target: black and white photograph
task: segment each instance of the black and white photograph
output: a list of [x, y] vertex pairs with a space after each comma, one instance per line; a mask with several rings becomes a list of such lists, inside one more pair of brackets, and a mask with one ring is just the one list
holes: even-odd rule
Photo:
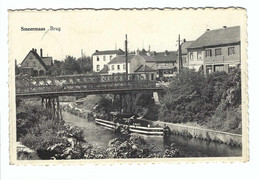
[[247, 36], [246, 31], [247, 27], [246, 12], [243, 8], [210, 9], [169, 9], [114, 9], [36, 10], [9, 10], [9, 32], [8, 36], [9, 50], [9, 83], [10, 113], [9, 119], [10, 127], [10, 160], [12, 164], [63, 164], [76, 163], [151, 162], [244, 162], [248, 161], [248, 138], [247, 59], [246, 48]]

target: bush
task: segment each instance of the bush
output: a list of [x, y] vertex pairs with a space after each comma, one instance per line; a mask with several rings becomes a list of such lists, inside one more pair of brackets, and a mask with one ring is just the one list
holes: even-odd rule
[[[172, 81], [169, 87], [167, 88], [165, 96], [163, 98], [163, 103], [159, 112], [159, 119], [168, 122], [179, 123], [192, 122], [196, 122], [199, 124], [207, 126], [207, 122], [209, 122], [208, 127], [213, 127], [211, 117], [220, 121], [220, 123], [213, 121], [217, 124], [214, 128], [218, 130], [222, 130], [232, 132], [240, 126], [241, 122], [241, 113], [233, 114], [239, 111], [239, 107], [241, 104], [241, 73], [240, 69], [235, 69], [232, 73], [228, 74], [224, 72], [218, 72], [205, 76], [200, 72], [195, 72], [194, 70], [184, 69], [182, 73], [178, 74]], [[225, 127], [220, 124], [226, 124]]]

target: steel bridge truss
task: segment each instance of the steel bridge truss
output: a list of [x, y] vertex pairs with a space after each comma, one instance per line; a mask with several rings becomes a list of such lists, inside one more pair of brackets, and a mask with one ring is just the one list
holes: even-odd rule
[[40, 77], [22, 76], [16, 77], [15, 81], [16, 87], [16, 96], [23, 96], [37, 94], [35, 95], [40, 95], [53, 94], [57, 93], [60, 95], [68, 95], [68, 93], [72, 93], [85, 92], [87, 93], [96, 91], [97, 93], [103, 91], [127, 90], [143, 90], [156, 88], [156, 81], [147, 80], [142, 78], [142, 76], [134, 74], [129, 74], [127, 79], [125, 74], [118, 74], [114, 75], [99, 75], [91, 76], [81, 75], [59, 76], [50, 76]]

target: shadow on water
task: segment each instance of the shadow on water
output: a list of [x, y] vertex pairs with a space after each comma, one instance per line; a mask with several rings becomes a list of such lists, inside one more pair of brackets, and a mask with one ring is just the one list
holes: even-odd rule
[[[160, 153], [162, 154], [168, 146], [169, 147], [174, 142], [175, 147], [181, 151], [184, 157], [227, 157], [242, 156], [242, 147], [236, 147], [225, 144], [218, 143], [209, 141], [204, 141], [199, 139], [191, 138], [175, 135], [171, 135], [167, 137], [143, 136], [146, 141], [149, 145], [149, 149], [153, 152]], [[89, 142], [94, 146], [98, 147], [102, 149], [107, 149], [109, 141], [115, 138], [126, 138], [126, 136], [119, 134], [115, 134], [114, 131], [105, 128], [101, 126], [96, 125], [94, 122], [90, 122], [85, 119], [79, 117], [68, 113], [67, 112], [63, 112], [64, 119], [67, 124], [74, 125], [79, 127], [83, 129], [85, 134], [85, 140]]]

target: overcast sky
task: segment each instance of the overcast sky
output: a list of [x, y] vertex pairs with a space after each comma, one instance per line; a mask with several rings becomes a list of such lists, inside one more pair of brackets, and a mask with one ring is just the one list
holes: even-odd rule
[[[55, 59], [62, 60], [68, 55], [80, 57], [82, 48], [85, 54], [91, 56], [95, 50], [108, 50], [115, 49], [115, 46], [124, 50], [124, 46], [125, 34], [128, 34], [129, 46], [130, 51], [143, 48], [148, 49], [150, 44], [151, 49], [156, 51], [173, 50], [177, 50], [177, 44], [178, 34], [181, 34], [181, 39], [194, 40], [204, 33], [208, 29], [217, 29], [226, 26], [235, 26], [239, 25], [244, 29], [242, 19], [245, 19], [245, 14], [240, 10], [213, 10], [210, 9], [206, 10], [124, 10], [116, 11], [112, 10], [102, 11], [87, 10], [51, 11], [29, 11], [25, 12], [19, 11], [9, 13], [9, 42], [10, 60], [17, 59], [19, 64], [26, 56], [30, 49], [35, 48], [39, 50], [42, 47], [44, 56], [51, 56]], [[46, 31], [21, 31], [21, 27], [25, 27], [32, 28], [37, 27], [46, 29]], [[50, 31], [50, 26], [56, 27], [60, 27], [62, 31]]]

